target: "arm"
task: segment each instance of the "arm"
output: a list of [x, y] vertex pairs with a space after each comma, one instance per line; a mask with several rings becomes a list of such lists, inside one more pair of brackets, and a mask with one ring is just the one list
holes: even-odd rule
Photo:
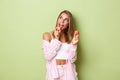
[[68, 51], [68, 60], [72, 63], [74, 63], [76, 61], [77, 57], [77, 50], [76, 52], [77, 48], [77, 43], [76, 45], [70, 44], [71, 45], [69, 50]]
[[68, 51], [68, 60], [72, 63], [74, 63], [76, 61], [77, 57], [77, 44], [79, 40], [79, 33], [80, 32], [76, 31], [75, 30], [73, 38], [70, 45], [71, 45], [69, 50]]
[[61, 43], [58, 39], [54, 39], [50, 41], [50, 37], [49, 33], [44, 33], [43, 37], [43, 41], [42, 46], [45, 58], [50, 61], [51, 60], [55, 57], [57, 53], [56, 53], [59, 48], [60, 48], [61, 44]]

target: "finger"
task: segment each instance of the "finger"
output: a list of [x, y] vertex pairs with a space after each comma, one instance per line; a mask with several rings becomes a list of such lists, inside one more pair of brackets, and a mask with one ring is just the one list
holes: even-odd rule
[[57, 26], [55, 30], [58, 31], [58, 30]]
[[58, 31], [57, 27], [56, 30], [57, 31]]
[[62, 30], [58, 30], [59, 34], [61, 31]]
[[54, 31], [55, 35], [56, 33], [56, 28]]
[[56, 33], [57, 29], [55, 27], [54, 33]]
[[76, 35], [76, 38], [80, 37], [78, 36], [80, 35]]
[[56, 32], [58, 36], [58, 31], [56, 31]]

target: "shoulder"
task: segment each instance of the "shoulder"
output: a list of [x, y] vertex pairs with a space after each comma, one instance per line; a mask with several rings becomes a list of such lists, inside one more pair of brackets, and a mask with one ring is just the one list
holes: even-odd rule
[[46, 40], [50, 42], [51, 41], [51, 37], [50, 32], [44, 32], [43, 35], [43, 40]]

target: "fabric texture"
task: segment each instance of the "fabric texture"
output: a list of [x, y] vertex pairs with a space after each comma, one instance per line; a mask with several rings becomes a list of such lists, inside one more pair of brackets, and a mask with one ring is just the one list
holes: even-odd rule
[[[60, 73], [58, 68], [56, 64], [55, 55], [56, 57], [57, 52], [61, 46], [62, 43], [58, 40], [56, 39], [52, 39], [51, 42], [44, 40], [43, 39], [42, 47], [44, 54], [45, 58], [47, 61], [46, 65], [47, 71], [46, 80], [58, 80], [56, 79], [60, 80], [58, 79], [62, 76], [59, 75]], [[76, 49], [77, 49], [77, 45], [74, 45], [70, 43], [69, 46], [70, 44], [70, 46], [67, 52], [68, 56], [69, 57], [65, 60], [67, 61], [65, 65], [66, 68], [64, 70], [65, 73], [64, 74], [65, 79], [63, 80], [77, 80], [77, 76], [76, 67], [74, 63], [75, 62], [77, 58], [77, 54]], [[62, 72], [61, 73], [62, 75]]]

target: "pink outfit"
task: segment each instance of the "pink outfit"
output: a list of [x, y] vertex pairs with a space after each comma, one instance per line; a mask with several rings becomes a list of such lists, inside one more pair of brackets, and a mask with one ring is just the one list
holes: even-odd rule
[[[52, 39], [51, 42], [49, 42], [45, 40], [43, 40], [42, 48], [43, 48], [45, 58], [47, 61], [46, 67], [47, 69], [47, 73], [46, 80], [58, 80], [56, 79], [60, 77], [60, 76], [58, 72], [58, 65], [56, 65], [56, 62], [55, 57], [57, 53], [57, 52], [61, 46], [62, 43], [58, 40], [56, 39]], [[65, 64], [63, 68], [66, 68], [64, 69], [65, 73], [65, 77], [66, 76], [64, 80], [77, 80], [77, 76], [76, 67], [74, 63], [76, 61], [77, 57], [76, 48], [77, 50], [77, 45], [68, 44], [70, 45], [70, 47], [67, 52], [68, 56], [67, 60], [66, 58], [67, 63]]]

